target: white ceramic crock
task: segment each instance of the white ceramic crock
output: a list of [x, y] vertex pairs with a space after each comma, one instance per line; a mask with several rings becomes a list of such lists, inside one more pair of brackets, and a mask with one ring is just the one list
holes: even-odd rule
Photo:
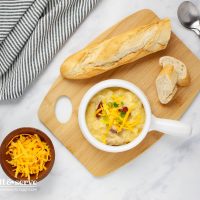
[[[145, 137], [149, 131], [154, 130], [171, 135], [178, 136], [187, 136], [191, 135], [191, 127], [179, 121], [157, 118], [152, 114], [149, 102], [147, 98], [141, 90], [136, 86], [130, 82], [118, 79], [112, 79], [100, 82], [89, 89], [83, 97], [79, 107], [78, 119], [80, 128], [84, 136], [92, 145], [101, 150], [108, 152], [121, 152], [126, 151], [134, 147], [140, 143]], [[143, 104], [146, 114], [146, 118], [144, 126], [142, 131], [137, 138], [136, 138], [131, 142], [127, 144], [119, 146], [112, 146], [104, 144], [98, 141], [90, 132], [87, 126], [85, 116], [86, 110], [89, 102], [92, 97], [97, 93], [102, 90], [106, 88], [110, 88], [112, 87], [117, 87], [124, 88], [129, 90], [138, 96]]]

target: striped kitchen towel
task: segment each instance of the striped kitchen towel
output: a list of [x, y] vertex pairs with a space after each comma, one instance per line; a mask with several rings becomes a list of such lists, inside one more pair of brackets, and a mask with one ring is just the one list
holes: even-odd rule
[[0, 0], [0, 100], [5, 100], [19, 98], [25, 89], [39, 74], [47, 65], [56, 53], [87, 15], [99, 0]]

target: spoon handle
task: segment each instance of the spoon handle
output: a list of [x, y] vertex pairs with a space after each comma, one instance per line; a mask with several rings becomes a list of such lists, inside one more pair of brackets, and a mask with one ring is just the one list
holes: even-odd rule
[[194, 28], [196, 29], [192, 29], [200, 38], [200, 29]]
[[191, 27], [194, 32], [200, 37], [200, 20], [198, 20], [192, 24], [192, 27]]

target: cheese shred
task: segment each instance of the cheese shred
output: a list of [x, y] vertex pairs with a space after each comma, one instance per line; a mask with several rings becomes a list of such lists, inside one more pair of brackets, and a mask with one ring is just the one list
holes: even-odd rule
[[29, 181], [31, 177], [31, 175], [36, 175], [36, 179], [38, 179], [38, 176], [41, 171], [46, 170], [45, 164], [49, 161], [51, 160], [50, 148], [49, 147], [45, 142], [41, 141], [40, 137], [36, 134], [32, 135], [33, 134], [22, 134], [12, 139], [8, 145], [8, 151], [5, 153], [11, 157], [11, 160], [7, 160], [7, 161], [14, 169], [12, 170], [16, 173], [15, 174], [16, 179], [20, 173], [22, 177], [26, 177]]

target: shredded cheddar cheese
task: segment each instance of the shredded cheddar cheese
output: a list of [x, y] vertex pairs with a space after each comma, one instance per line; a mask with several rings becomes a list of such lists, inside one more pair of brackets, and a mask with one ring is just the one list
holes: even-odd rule
[[[126, 113], [122, 123], [118, 129], [118, 133], [119, 131], [120, 133], [125, 126], [126, 125], [128, 124], [126, 123], [129, 121], [127, 121], [130, 114], [134, 107], [134, 105], [132, 105], [128, 110]], [[128, 127], [127, 125], [127, 127], [127, 129], [132, 130], [130, 129], [132, 128], [129, 129]]]
[[119, 133], [124, 129], [131, 131], [132, 131], [134, 127], [141, 123], [141, 117], [139, 114], [134, 120], [130, 121], [129, 118], [129, 117], [132, 111], [136, 106], [136, 104], [132, 104], [128, 109], [126, 106], [127, 111], [125, 112], [123, 112], [123, 96], [118, 96], [112, 95], [113, 102], [106, 102], [103, 98], [102, 101], [99, 105], [100, 105], [96, 111], [95, 115], [101, 116], [101, 119], [102, 123], [106, 124], [107, 128], [105, 133], [102, 137], [102, 142], [105, 143], [106, 143], [106, 139], [108, 134], [112, 127], [113, 127], [116, 129], [117, 133]]
[[17, 178], [20, 173], [22, 177], [26, 177], [29, 181], [32, 174], [36, 175], [36, 180], [38, 177], [38, 175], [41, 171], [46, 170], [45, 164], [51, 159], [50, 149], [48, 145], [45, 142], [41, 141], [40, 137], [36, 134], [33, 135], [29, 134], [20, 134], [22, 135], [16, 137], [12, 139], [8, 145], [8, 150], [5, 154], [10, 155], [11, 159], [6, 161], [14, 168], [13, 171], [15, 171], [15, 177]]

